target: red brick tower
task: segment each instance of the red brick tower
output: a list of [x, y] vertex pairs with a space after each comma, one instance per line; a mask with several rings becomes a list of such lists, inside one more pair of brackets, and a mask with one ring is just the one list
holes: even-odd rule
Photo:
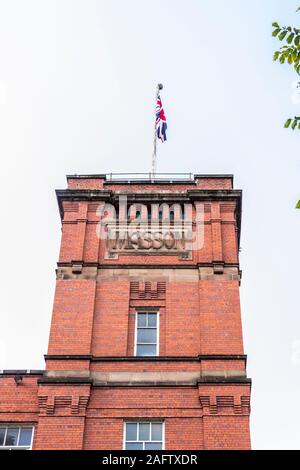
[[241, 191], [233, 189], [233, 178], [229, 175], [197, 175], [189, 177], [155, 180], [98, 175], [68, 176], [68, 189], [56, 191], [62, 222], [62, 237], [49, 345], [45, 370], [22, 374], [23, 382], [17, 385], [7, 370], [1, 377], [8, 387], [0, 387], [6, 398], [0, 416], [2, 422], [35, 428], [33, 443], [35, 449], [204, 449], [250, 449], [249, 421], [250, 381], [245, 373], [246, 357], [243, 351], [239, 293], [240, 273], [238, 255], [241, 212]]

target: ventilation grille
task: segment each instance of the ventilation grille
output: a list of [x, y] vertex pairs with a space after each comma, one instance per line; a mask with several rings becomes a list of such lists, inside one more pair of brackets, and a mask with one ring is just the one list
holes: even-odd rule
[[164, 299], [166, 292], [166, 282], [130, 282], [130, 297], [133, 299], [143, 299], [147, 300], [156, 299]]

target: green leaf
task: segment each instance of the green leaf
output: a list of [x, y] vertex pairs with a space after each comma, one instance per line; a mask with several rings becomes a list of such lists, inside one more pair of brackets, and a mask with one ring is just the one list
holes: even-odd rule
[[292, 57], [294, 62], [296, 62], [298, 57], [298, 53], [297, 49], [294, 49], [292, 53]]
[[276, 61], [278, 59], [280, 52], [281, 51], [275, 51], [274, 53], [273, 60]]
[[284, 125], [285, 128], [288, 128], [290, 125], [292, 121], [292, 119], [291, 118], [287, 119], [287, 120]]
[[292, 33], [288, 36], [287, 41], [288, 42], [286, 43], [291, 44], [294, 38], [295, 34], [293, 33]]
[[288, 32], [286, 29], [285, 31], [283, 31], [279, 34], [278, 39], [281, 41], [284, 39]]
[[300, 9], [300, 7], [298, 7], [296, 11], [297, 13]]
[[288, 63], [291, 64], [293, 63], [293, 59], [291, 54], [289, 54], [288, 59]]
[[278, 28], [276, 29], [272, 32], [272, 36], [275, 37], [276, 37], [281, 30], [282, 29]]
[[277, 22], [273, 22], [272, 25], [272, 26], [276, 28], [280, 28], [279, 24]]
[[294, 42], [297, 47], [299, 47], [300, 41], [300, 36], [299, 35], [297, 36], [296, 37]]
[[285, 61], [285, 57], [283, 54], [281, 55], [279, 60], [282, 65]]
[[300, 209], [300, 200], [299, 200], [296, 206], [296, 209]]
[[294, 119], [294, 120], [291, 126], [292, 130], [296, 130], [294, 129], [296, 128], [298, 123], [297, 119]]

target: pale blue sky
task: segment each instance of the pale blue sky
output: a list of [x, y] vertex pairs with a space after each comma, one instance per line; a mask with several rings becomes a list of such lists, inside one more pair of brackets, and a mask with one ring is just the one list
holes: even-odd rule
[[300, 448], [300, 376], [299, 247], [300, 213], [293, 208], [300, 195], [300, 133], [284, 130], [282, 125], [286, 117], [299, 114], [299, 106], [292, 103], [294, 75], [290, 67], [272, 63], [272, 56], [278, 42], [271, 37], [271, 24], [275, 19], [284, 25], [300, 23], [300, 16], [295, 13], [299, 1], [267, 0], [187, 0], [183, 1], [85, 0], [0, 0], [0, 68], [1, 236], [2, 256], [0, 310], [1, 319], [0, 368], [43, 368], [50, 322], [60, 235], [60, 224], [54, 189], [66, 187], [65, 173], [93, 173], [150, 170], [153, 132], [154, 87], [158, 81], [165, 85], [162, 96], [169, 127], [168, 142], [159, 146], [158, 171], [208, 173], [235, 173], [235, 187], [244, 189], [241, 262], [243, 276], [241, 292], [245, 346], [248, 357], [248, 374], [253, 378], [252, 401], [252, 440], [254, 448]]

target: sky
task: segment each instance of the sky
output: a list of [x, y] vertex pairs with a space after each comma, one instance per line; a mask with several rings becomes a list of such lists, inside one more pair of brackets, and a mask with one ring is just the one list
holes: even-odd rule
[[236, 0], [167, 0], [163, 2], [134, 0], [0, 0], [0, 185], [1, 219], [0, 244], [2, 248], [0, 278], [0, 369], [43, 369], [49, 331], [61, 230], [60, 220], [54, 190], [66, 188], [65, 175], [74, 173], [149, 172], [151, 167], [155, 86], [159, 82], [164, 84], [162, 95], [168, 126], [168, 141], [158, 148], [158, 172], [234, 173], [235, 188], [243, 190], [243, 202], [241, 267], [243, 271], [241, 295], [245, 350], [248, 355], [248, 375], [253, 379], [251, 427], [253, 449], [300, 449], [300, 370], [299, 253], [300, 211], [295, 210], [296, 201], [300, 198], [300, 132], [282, 129], [285, 118], [299, 114], [300, 99], [295, 96], [295, 75], [291, 67], [274, 63], [271, 58], [279, 42], [271, 36], [273, 21], [299, 26], [300, 16], [296, 12], [299, 0], [253, 0], [247, 3]]

